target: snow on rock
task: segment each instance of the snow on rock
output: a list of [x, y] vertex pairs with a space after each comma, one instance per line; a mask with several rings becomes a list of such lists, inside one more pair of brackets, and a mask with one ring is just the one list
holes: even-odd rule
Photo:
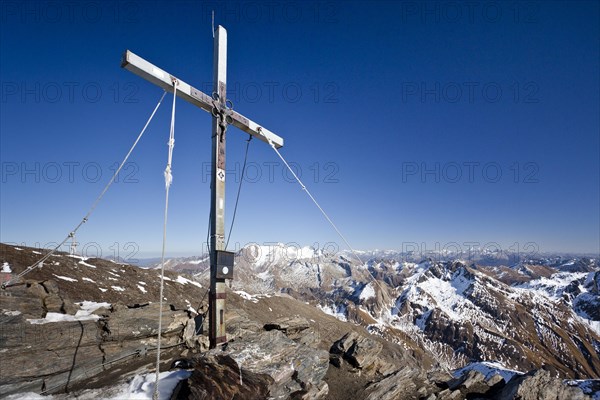
[[119, 286], [111, 286], [111, 287], [113, 290], [122, 292], [126, 290], [123, 287]]
[[326, 305], [324, 306], [320, 304], [317, 304], [317, 308], [319, 309], [326, 314], [330, 315], [336, 318], [341, 321], [347, 322], [346, 311], [346, 306], [344, 305], [340, 305], [335, 308], [335, 310], [332, 306]]
[[257, 303], [258, 301], [258, 300], [255, 296], [251, 295], [246, 292], [241, 290], [233, 291], [241, 297], [246, 300], [253, 301], [251, 302]]
[[95, 281], [87, 277], [83, 277], [82, 280], [87, 281], [93, 283], [95, 283]]
[[454, 376], [458, 377], [469, 371], [474, 370], [479, 372], [484, 375], [486, 380], [488, 380], [495, 375], [499, 375], [507, 382], [511, 380], [515, 375], [522, 375], [524, 372], [509, 369], [505, 368], [501, 363], [485, 361], [481, 362], [472, 363], [454, 372]]
[[359, 296], [360, 300], [367, 300], [371, 298], [375, 297], [375, 290], [372, 284], [373, 283], [368, 283], [368, 284], [364, 286]]
[[80, 316], [89, 315], [98, 309], [103, 307], [106, 308], [110, 308], [112, 304], [105, 302], [82, 301], [82, 302], [75, 303], [80, 306], [81, 310], [77, 311], [76, 316]]
[[[137, 375], [126, 382], [107, 387], [100, 389], [87, 389], [73, 394], [73, 398], [86, 399], [121, 400], [152, 400], [155, 386], [155, 372], [142, 375]], [[179, 381], [189, 378], [192, 372], [183, 370], [177, 370], [175, 371], [167, 371], [159, 373], [159, 400], [167, 400], [171, 398], [172, 393]], [[43, 396], [33, 392], [10, 395], [5, 399], [10, 400], [19, 400], [23, 399], [32, 400], [50, 400], [57, 397], [51, 395]]]
[[52, 395], [41, 395], [37, 393], [33, 392], [28, 392], [24, 393], [20, 393], [9, 395], [10, 396], [3, 398], [6, 400], [50, 400], [54, 398]]
[[11, 273], [12, 271], [9, 264], [6, 262], [5, 261], [2, 265], [1, 270], [0, 272], [5, 273]]
[[71, 282], [75, 282], [79, 281], [77, 279], [65, 276], [58, 275], [56, 274], [52, 274], [56, 277], [62, 280], [68, 281]]
[[181, 284], [185, 284], [189, 283], [196, 286], [200, 288], [202, 288], [202, 285], [199, 283], [183, 277], [179, 275], [175, 281]]
[[592, 400], [600, 400], [600, 380], [568, 380], [564, 382], [569, 386], [576, 386], [580, 388], [585, 394], [590, 395]]
[[139, 290], [143, 293], [147, 293], [147, 291], [144, 287], [144, 286], [138, 284], [137, 286]]
[[84, 302], [74, 303], [80, 305], [80, 310], [77, 311], [75, 315], [64, 314], [52, 312], [48, 312], [45, 318], [37, 319], [26, 319], [31, 324], [42, 324], [58, 322], [67, 322], [78, 321], [97, 320], [101, 317], [92, 313], [102, 307], [110, 308], [112, 304], [104, 302], [100, 303], [91, 301], [82, 301]]
[[[114, 388], [107, 393], [107, 389], [101, 389], [97, 394], [104, 399], [109, 400], [131, 399], [142, 400], [151, 400], [153, 396], [155, 383], [155, 373], [150, 373], [143, 375], [137, 375], [132, 379], [128, 385], [126, 384]], [[175, 371], [167, 371], [159, 373], [159, 399], [164, 400], [170, 399], [174, 389], [179, 381], [189, 378], [191, 374], [191, 371], [180, 370]]]
[[80, 260], [78, 264], [80, 264], [86, 266], [90, 268], [92, 268], [96, 269], [96, 266], [90, 264], [85, 262], [86, 261]]

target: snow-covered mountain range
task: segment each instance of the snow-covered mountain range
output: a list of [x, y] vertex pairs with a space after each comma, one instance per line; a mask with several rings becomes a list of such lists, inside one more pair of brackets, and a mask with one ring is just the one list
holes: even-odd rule
[[[179, 398], [217, 398], [210, 390], [227, 391], [225, 398], [259, 392], [291, 398], [298, 389], [305, 398], [395, 399], [399, 398], [446, 399], [478, 398], [512, 400], [523, 398], [600, 399], [600, 269], [596, 258], [553, 256], [538, 258], [512, 256], [513, 264], [459, 259], [405, 259], [404, 254], [387, 251], [330, 254], [313, 248], [279, 245], [249, 246], [236, 253], [234, 276], [227, 289], [227, 346], [206, 352], [207, 336], [203, 327], [207, 315], [208, 257], [192, 257], [167, 260], [163, 333], [166, 342], [164, 380], [175, 380], [161, 389], [180, 393]], [[62, 392], [61, 398], [72, 398], [68, 391], [80, 391], [74, 398], [98, 397], [87, 390], [92, 386], [112, 398], [148, 395], [156, 341], [160, 273], [151, 265], [141, 268], [118, 262], [59, 253], [23, 277], [17, 277], [44, 254], [44, 250], [0, 244], [1, 280], [16, 279], [0, 295], [0, 353], [21, 368], [0, 367], [0, 391], [19, 397]], [[169, 363], [186, 356], [187, 372], [167, 371]]]
[[[448, 254], [417, 260], [416, 255], [390, 251], [360, 251], [358, 257], [346, 251], [330, 255], [310, 247], [300, 247], [278, 244], [266, 246], [253, 245], [242, 249], [236, 255], [235, 278], [231, 283], [234, 290], [252, 295], [261, 294], [285, 293], [312, 304], [342, 320], [360, 324], [391, 341], [411, 344], [415, 350], [426, 347], [450, 368], [457, 368], [472, 362], [492, 362], [507, 369], [524, 371], [545, 366], [564, 378], [600, 378], [600, 265], [595, 258], [554, 255], [535, 257], [472, 251], [469, 258]], [[208, 279], [208, 258], [204, 256], [169, 260], [166, 268], [193, 273], [202, 280]]]

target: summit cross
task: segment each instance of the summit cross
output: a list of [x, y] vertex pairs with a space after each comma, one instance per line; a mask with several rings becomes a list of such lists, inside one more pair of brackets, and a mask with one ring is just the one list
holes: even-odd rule
[[226, 136], [227, 126], [232, 125], [253, 136], [277, 148], [282, 147], [284, 142], [282, 138], [232, 109], [232, 103], [226, 98], [227, 58], [227, 31], [220, 24], [214, 33], [213, 50], [213, 93], [208, 95], [154, 65], [128, 50], [123, 55], [121, 66], [128, 70], [171, 93], [175, 90], [177, 95], [188, 102], [212, 114], [211, 198], [210, 227], [210, 283], [209, 306], [209, 339], [211, 349], [227, 341], [225, 319], [226, 291], [225, 279], [233, 279], [233, 253], [227, 252], [225, 246], [224, 222], [225, 218]]

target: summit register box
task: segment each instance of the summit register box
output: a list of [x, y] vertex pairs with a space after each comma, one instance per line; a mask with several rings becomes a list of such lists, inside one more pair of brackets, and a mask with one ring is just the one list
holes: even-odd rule
[[216, 250], [216, 279], [233, 279], [233, 275], [234, 259], [235, 253], [226, 251]]

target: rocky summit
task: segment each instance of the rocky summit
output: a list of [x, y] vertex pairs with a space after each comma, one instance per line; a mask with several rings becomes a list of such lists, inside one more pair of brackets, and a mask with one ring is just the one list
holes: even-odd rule
[[[325, 255], [309, 248], [292, 249], [277, 245], [260, 253], [250, 247], [239, 251], [236, 258], [236, 278], [227, 292], [227, 343], [209, 351], [207, 336], [207, 268], [205, 259], [171, 260], [165, 278], [161, 351], [160, 398], [171, 399], [499, 399], [600, 399], [599, 269], [596, 260], [523, 260], [510, 264], [427, 259], [415, 262], [402, 260], [396, 254], [364, 254], [365, 260], [353, 260], [347, 254]], [[160, 271], [117, 262], [61, 253], [52, 256], [40, 267], [17, 280], [15, 276], [37, 261], [47, 250], [0, 245], [1, 281], [13, 279], [15, 283], [0, 291], [0, 396], [10, 398], [152, 398], [157, 350]]]

